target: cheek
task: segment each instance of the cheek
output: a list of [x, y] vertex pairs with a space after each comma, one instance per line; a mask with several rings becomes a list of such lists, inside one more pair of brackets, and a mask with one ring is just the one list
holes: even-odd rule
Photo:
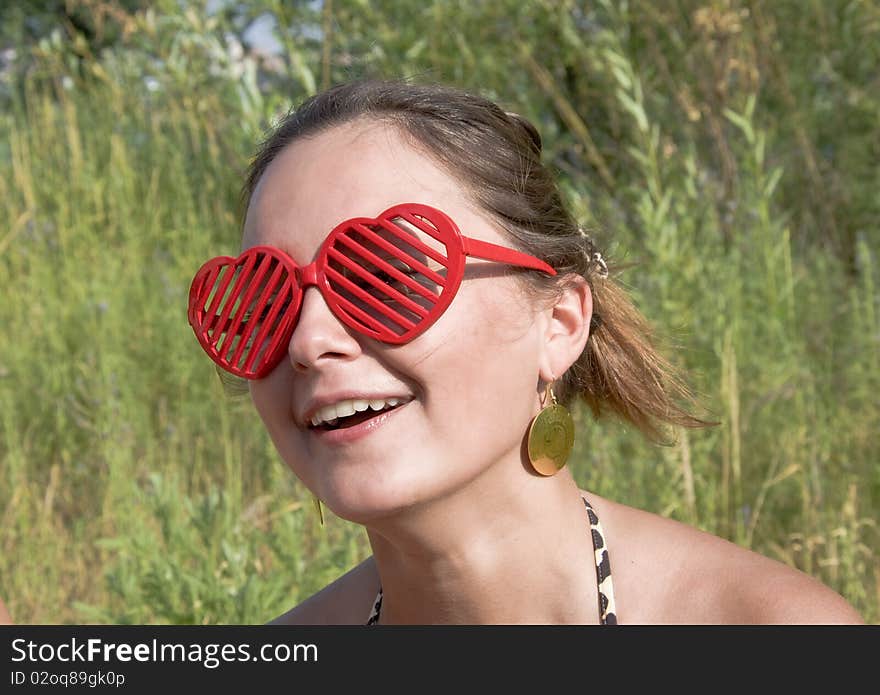
[[274, 373], [262, 379], [251, 381], [249, 385], [251, 399], [259, 415], [276, 444], [280, 441], [279, 437], [285, 425], [289, 426], [290, 418], [290, 388], [282, 374]]
[[536, 359], [536, 325], [530, 306], [511, 280], [494, 285], [491, 291], [475, 288], [461, 318], [464, 324], [459, 333], [467, 347], [462, 350], [475, 366], [492, 373], [496, 379], [511, 370], [521, 372], [532, 368], [532, 361]]
[[281, 460], [296, 477], [311, 488], [314, 482], [314, 472], [308, 464], [311, 460], [303, 434], [293, 422], [292, 403], [293, 375], [289, 370], [279, 369], [263, 379], [250, 382], [250, 393], [251, 399], [270, 437]]
[[438, 329], [431, 352], [423, 356], [424, 371], [430, 381], [428, 406], [443, 409], [445, 413], [443, 420], [451, 427], [467, 430], [504, 429], [507, 423], [515, 430], [530, 417], [538, 375], [538, 352], [537, 329], [528, 305], [516, 288], [490, 292], [471, 286], [458, 307], [454, 306], [433, 328]]

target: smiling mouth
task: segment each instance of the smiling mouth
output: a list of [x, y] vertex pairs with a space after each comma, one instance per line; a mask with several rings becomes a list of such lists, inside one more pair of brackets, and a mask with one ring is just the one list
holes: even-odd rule
[[398, 409], [410, 402], [410, 400], [393, 406], [388, 405], [381, 410], [377, 411], [370, 409], [347, 416], [338, 417], [334, 421], [326, 422], [316, 426], [310, 426], [309, 429], [316, 431], [330, 431], [350, 428], [379, 417]]

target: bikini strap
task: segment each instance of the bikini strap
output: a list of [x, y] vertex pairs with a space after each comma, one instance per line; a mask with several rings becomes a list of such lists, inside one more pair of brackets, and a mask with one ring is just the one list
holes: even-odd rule
[[605, 545], [604, 532], [598, 517], [586, 498], [582, 498], [587, 511], [590, 524], [597, 578], [600, 623], [604, 625], [617, 625], [616, 611], [609, 554]]

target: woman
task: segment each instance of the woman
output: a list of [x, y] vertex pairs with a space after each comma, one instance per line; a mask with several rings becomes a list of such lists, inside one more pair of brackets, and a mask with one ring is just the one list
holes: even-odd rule
[[302, 624], [383, 623], [534, 624], [561, 623], [858, 623], [862, 619], [839, 595], [803, 573], [680, 523], [618, 504], [578, 488], [564, 464], [573, 437], [565, 405], [582, 396], [596, 415], [611, 411], [656, 439], [670, 426], [700, 427], [709, 424], [688, 413], [688, 391], [650, 344], [643, 320], [608, 272], [607, 261], [566, 210], [541, 156], [541, 140], [533, 125], [482, 98], [444, 87], [366, 81], [338, 86], [307, 101], [272, 132], [252, 163], [245, 190], [243, 254], [208, 261], [192, 283], [189, 319], [203, 348], [226, 371], [249, 380], [251, 397], [281, 456], [307, 488], [338, 516], [365, 525], [374, 555], [273, 622]]

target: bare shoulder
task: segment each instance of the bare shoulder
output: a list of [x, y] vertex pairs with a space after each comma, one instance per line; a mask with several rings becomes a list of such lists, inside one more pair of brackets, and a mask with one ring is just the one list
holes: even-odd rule
[[812, 577], [792, 567], [680, 522], [589, 495], [603, 526], [610, 557], [618, 618], [621, 622], [667, 624], [862, 624], [864, 620], [842, 596]]
[[325, 587], [280, 616], [269, 622], [270, 625], [326, 625], [365, 624], [377, 594], [379, 586], [379, 579], [374, 560], [371, 556]]

